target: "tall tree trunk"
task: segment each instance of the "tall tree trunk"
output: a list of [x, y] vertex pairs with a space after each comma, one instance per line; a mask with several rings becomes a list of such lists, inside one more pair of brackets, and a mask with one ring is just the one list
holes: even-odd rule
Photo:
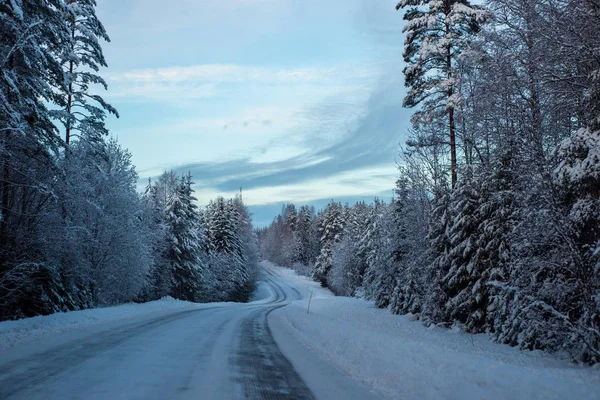
[[[72, 80], [69, 84], [69, 92], [67, 102], [67, 108], [68, 118], [66, 122], [65, 129], [66, 133], [65, 134], [65, 142], [67, 146], [69, 146], [71, 137], [71, 123], [72, 101], [72, 97], [73, 85]], [[71, 78], [74, 69], [74, 65], [73, 61], [70, 61], [70, 67], [69, 69]]]
[[9, 198], [9, 194], [10, 186], [9, 188], [10, 172], [10, 157], [8, 153], [2, 156], [2, 178], [0, 186], [1, 193], [0, 214], [1, 212], [0, 223], [0, 247], [7, 248], [8, 244], [8, 227], [10, 211]]
[[[455, 126], [454, 109], [450, 108], [448, 111], [449, 117], [449, 133], [450, 145], [451, 167], [451, 180], [452, 188], [455, 188], [457, 181], [457, 162], [456, 141]], [[452, 89], [449, 90], [450, 96], [452, 95]]]
[[[451, 162], [451, 182], [452, 188], [455, 188], [457, 181], [457, 163], [456, 140], [455, 120], [454, 111], [454, 105], [450, 104], [448, 111], [449, 123], [449, 138]], [[452, 54], [450, 44], [447, 48], [446, 60], [447, 76], [448, 80], [453, 79], [452, 66]], [[446, 21], [451, 13], [451, 2], [447, 0], [445, 2], [445, 7]], [[453, 83], [449, 85], [448, 92], [448, 99], [449, 101], [454, 94]], [[449, 22], [445, 22], [446, 37], [450, 37], [451, 34]]]
[[[65, 142], [68, 147], [70, 143], [72, 124], [71, 117], [72, 113], [73, 93], [73, 81], [74, 63], [71, 59], [69, 62], [69, 74], [70, 72], [69, 91], [67, 97], [67, 108], [68, 118], [66, 122], [65, 129], [66, 130], [65, 137]], [[72, 41], [71, 48], [71, 52], [75, 51], [76, 25], [76, 21], [74, 16], [72, 23], [71, 35]]]

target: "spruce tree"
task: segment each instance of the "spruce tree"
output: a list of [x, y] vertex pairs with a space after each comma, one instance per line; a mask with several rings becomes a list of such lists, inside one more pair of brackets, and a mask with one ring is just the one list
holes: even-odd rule
[[433, 260], [425, 272], [427, 281], [429, 282], [426, 295], [423, 302], [423, 308], [422, 312], [426, 323], [439, 323], [446, 322], [444, 316], [443, 310], [447, 300], [447, 296], [441, 285], [442, 279], [446, 275], [450, 268], [450, 259], [449, 255], [451, 250], [450, 228], [453, 219], [452, 212], [450, 205], [450, 193], [445, 184], [436, 190], [433, 205], [429, 235], [431, 242], [431, 256]]
[[326, 207], [321, 217], [319, 224], [319, 228], [320, 244], [321, 250], [315, 264], [313, 271], [313, 278], [318, 281], [324, 286], [327, 286], [327, 276], [332, 264], [332, 255], [334, 243], [341, 241], [344, 226], [343, 215], [343, 208], [341, 204], [332, 200]]
[[427, 269], [431, 261], [430, 254], [430, 243], [427, 237], [430, 220], [430, 202], [428, 193], [422, 190], [416, 181], [418, 174], [414, 168], [403, 167], [399, 169], [401, 175], [396, 184], [395, 198], [392, 204], [392, 211], [395, 228], [393, 240], [395, 251], [395, 259], [398, 266], [398, 271], [392, 296], [390, 302], [392, 312], [398, 314], [412, 313], [416, 314], [421, 312], [427, 284], [424, 273]]
[[200, 261], [200, 241], [198, 235], [198, 215], [194, 201], [191, 176], [182, 177], [173, 191], [169, 196], [165, 205], [166, 223], [168, 230], [168, 236], [167, 259], [170, 264], [171, 272], [171, 295], [175, 298], [190, 301], [195, 301], [200, 293], [202, 275]]
[[485, 327], [488, 296], [487, 291], [488, 274], [480, 260], [478, 246], [481, 237], [480, 226], [482, 222], [478, 210], [481, 198], [478, 179], [473, 174], [472, 169], [468, 169], [462, 182], [459, 183], [452, 195], [451, 202], [452, 222], [449, 227], [450, 249], [448, 256], [448, 271], [443, 275], [440, 283], [447, 299], [443, 311], [445, 321], [455, 321], [465, 326], [468, 331], [475, 332], [483, 331]]

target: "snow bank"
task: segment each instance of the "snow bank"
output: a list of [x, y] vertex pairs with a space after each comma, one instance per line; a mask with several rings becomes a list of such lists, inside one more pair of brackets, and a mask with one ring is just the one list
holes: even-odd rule
[[[170, 297], [166, 297], [160, 300], [141, 304], [131, 303], [112, 307], [100, 308], [54, 314], [46, 316], [40, 316], [13, 321], [6, 321], [0, 322], [0, 351], [14, 346], [18, 344], [28, 343], [48, 336], [81, 330], [92, 327], [99, 327], [105, 324], [119, 322], [129, 323], [161, 316], [166, 314], [201, 308], [224, 306], [238, 303], [211, 303], [201, 304], [177, 300]], [[253, 305], [267, 303], [273, 299], [275, 295], [268, 285], [259, 282], [257, 289], [251, 300]]]
[[105, 323], [132, 319], [130, 318], [145, 316], [150, 317], [170, 312], [177, 312], [200, 307], [201, 305], [194, 303], [176, 300], [170, 297], [166, 297], [160, 300], [141, 304], [132, 303], [111, 307], [59, 313], [46, 316], [40, 316], [18, 320], [0, 322], [0, 350], [22, 343], [30, 342], [52, 334], [70, 332]]
[[[270, 314], [270, 323], [289, 332], [297, 340], [327, 361], [386, 398], [393, 399], [592, 399], [600, 399], [600, 370], [574, 366], [540, 352], [524, 352], [512, 347], [492, 343], [486, 335], [470, 335], [438, 328], [427, 328], [409, 316], [398, 316], [376, 308], [372, 303], [362, 300], [335, 296], [307, 278], [298, 276], [292, 271], [264, 263], [264, 267], [276, 274], [285, 282], [301, 291], [305, 298]], [[309, 314], [306, 313], [311, 290], [313, 294]]]

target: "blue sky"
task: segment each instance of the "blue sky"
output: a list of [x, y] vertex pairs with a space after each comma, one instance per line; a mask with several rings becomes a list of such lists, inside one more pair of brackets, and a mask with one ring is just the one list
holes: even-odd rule
[[113, 41], [104, 46], [109, 68], [101, 72], [110, 86], [104, 97], [121, 111], [121, 118], [108, 120], [108, 127], [131, 152], [142, 180], [159, 175], [163, 170], [192, 171], [196, 185], [196, 195], [202, 205], [218, 195], [231, 196], [244, 187], [244, 199], [252, 208], [256, 225], [266, 225], [279, 211], [283, 202], [321, 206], [329, 199], [351, 202], [376, 196], [389, 198], [395, 182], [398, 144], [403, 141], [409, 125], [410, 112], [401, 107], [404, 90], [402, 79], [402, 14], [394, 10], [396, 0], [171, 0], [98, 0], [98, 13]]

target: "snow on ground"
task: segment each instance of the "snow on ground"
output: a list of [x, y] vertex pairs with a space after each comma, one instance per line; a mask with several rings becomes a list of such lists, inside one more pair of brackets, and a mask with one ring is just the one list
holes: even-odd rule
[[[439, 328], [428, 328], [409, 316], [392, 315], [389, 311], [377, 309], [372, 303], [358, 299], [337, 297], [308, 278], [296, 275], [294, 271], [263, 263], [264, 267], [281, 278], [284, 282], [302, 292], [304, 298], [271, 313], [268, 321], [278, 329], [288, 330], [293, 337], [309, 349], [318, 353], [321, 357], [386, 398], [393, 399], [573, 399], [600, 399], [600, 369], [575, 366], [540, 352], [527, 352], [491, 342], [486, 335], [471, 335]], [[309, 315], [307, 309], [311, 291], [312, 297]]]
[[[48, 336], [83, 330], [87, 328], [120, 322], [126, 323], [158, 317], [166, 314], [207, 307], [225, 306], [232, 303], [213, 303], [201, 304], [177, 300], [170, 297], [166, 297], [160, 300], [140, 304], [132, 303], [111, 307], [91, 309], [52, 314], [47, 316], [40, 316], [18, 320], [0, 322], [0, 351], [14, 346], [18, 344], [33, 342]], [[260, 283], [252, 299], [252, 304], [261, 304], [269, 301], [275, 295], [267, 285]]]
[[60, 313], [45, 316], [40, 316], [18, 320], [0, 322], [0, 349], [11, 347], [17, 344], [30, 342], [44, 337], [51, 334], [70, 332], [105, 323], [126, 320], [136, 317], [145, 316], [149, 317], [165, 313], [182, 311], [198, 307], [198, 304], [173, 299], [168, 296], [160, 300], [141, 304], [133, 303], [110, 307]]

